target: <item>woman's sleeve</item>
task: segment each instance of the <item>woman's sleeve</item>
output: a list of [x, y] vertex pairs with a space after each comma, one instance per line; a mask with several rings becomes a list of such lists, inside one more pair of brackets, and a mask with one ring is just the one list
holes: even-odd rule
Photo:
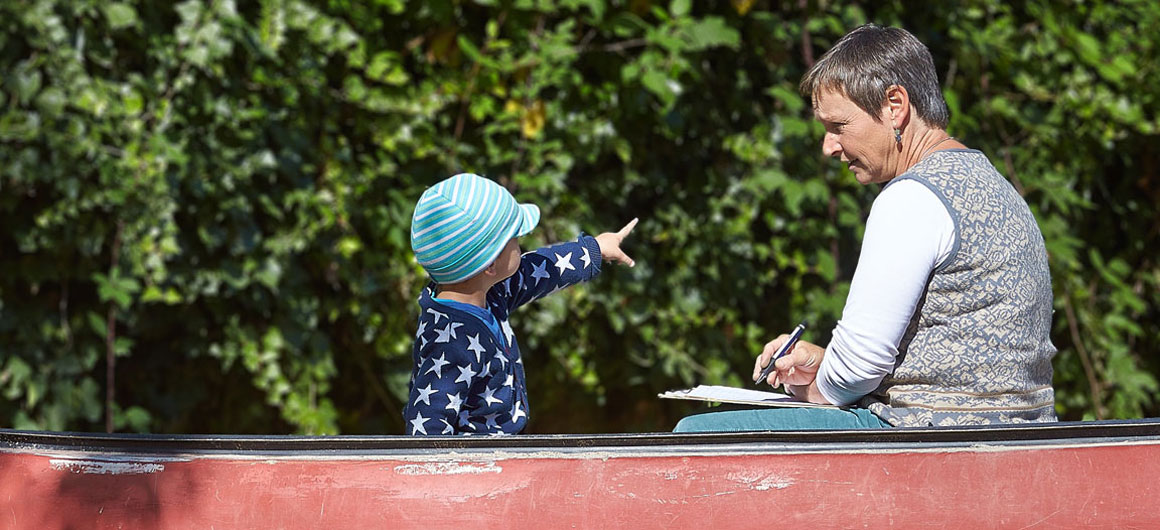
[[874, 390], [894, 368], [899, 345], [934, 269], [951, 258], [956, 238], [955, 224], [942, 200], [922, 182], [906, 179], [887, 186], [874, 202], [867, 223], [861, 251], [842, 316], [835, 329], [817, 376], [818, 390], [829, 402], [840, 405], [850, 404]]

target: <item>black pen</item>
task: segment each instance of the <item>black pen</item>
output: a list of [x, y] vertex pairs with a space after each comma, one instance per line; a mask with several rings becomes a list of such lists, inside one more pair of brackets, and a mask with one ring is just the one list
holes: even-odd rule
[[766, 367], [763, 369], [761, 374], [755, 383], [759, 385], [768, 378], [768, 376], [774, 371], [775, 362], [789, 351], [800, 338], [806, 327], [805, 322], [801, 322], [792, 332], [786, 341], [775, 353]]

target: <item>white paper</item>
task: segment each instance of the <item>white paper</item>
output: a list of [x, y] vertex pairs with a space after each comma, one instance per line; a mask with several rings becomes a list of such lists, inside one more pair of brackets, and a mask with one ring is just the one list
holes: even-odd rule
[[791, 396], [782, 393], [762, 391], [732, 387], [709, 385], [700, 385], [690, 389], [670, 391], [657, 395], [662, 398], [698, 400], [705, 401], [766, 406], [813, 407], [833, 407], [833, 405], [824, 405], [800, 401]]

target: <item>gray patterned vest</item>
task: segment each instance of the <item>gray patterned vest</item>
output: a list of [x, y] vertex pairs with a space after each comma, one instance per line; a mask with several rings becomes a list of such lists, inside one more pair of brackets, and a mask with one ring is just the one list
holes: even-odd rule
[[980, 151], [958, 149], [934, 152], [891, 182], [909, 179], [925, 184], [946, 206], [955, 225], [956, 239], [951, 254], [932, 274], [900, 346], [894, 372], [859, 403], [895, 426], [946, 425], [1055, 421], [1051, 358], [1056, 351], [1050, 340], [1053, 295], [1043, 237], [1027, 204]]

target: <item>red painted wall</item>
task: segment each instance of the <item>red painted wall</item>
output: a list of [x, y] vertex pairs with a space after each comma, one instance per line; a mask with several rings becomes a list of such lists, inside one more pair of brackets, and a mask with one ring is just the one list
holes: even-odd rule
[[802, 523], [808, 528], [917, 527], [960, 528], [1159, 527], [1160, 444], [1051, 448], [908, 451], [897, 453], [730, 454], [725, 456], [632, 456], [544, 454], [542, 459], [516, 453], [464, 453], [460, 459], [409, 460], [394, 455], [332, 459], [325, 456], [246, 460], [203, 456], [177, 460], [121, 459], [76, 453], [44, 454], [0, 453], [0, 527], [17, 529], [186, 528], [538, 528], [793, 528]]

